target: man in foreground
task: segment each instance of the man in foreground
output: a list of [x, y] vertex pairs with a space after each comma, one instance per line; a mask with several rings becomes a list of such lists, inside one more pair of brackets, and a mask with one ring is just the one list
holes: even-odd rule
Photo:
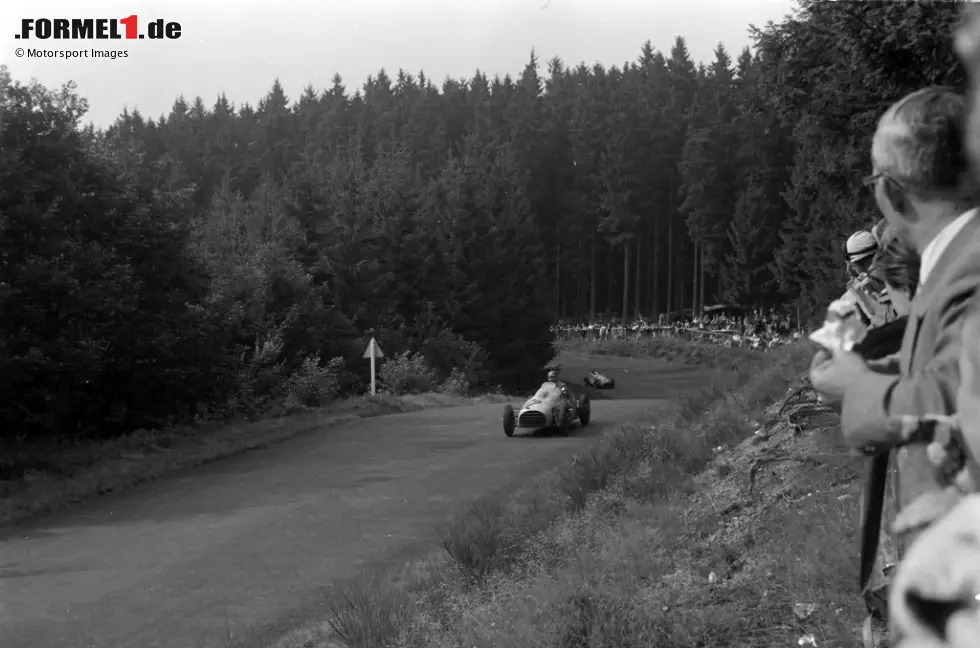
[[[976, 645], [980, 630], [980, 615], [977, 608], [977, 596], [980, 590], [980, 496], [977, 492], [980, 472], [980, 304], [976, 298], [961, 332], [962, 348], [959, 365], [960, 385], [957, 401], [957, 415], [961, 436], [960, 452], [966, 465], [972, 465], [973, 487], [960, 485], [956, 490], [966, 494], [955, 507], [921, 535], [911, 547], [898, 571], [891, 596], [895, 624], [900, 627], [904, 636], [899, 648], [965, 648]], [[974, 176], [980, 171], [980, 6], [968, 4], [964, 8], [964, 19], [955, 33], [955, 46], [970, 76], [970, 110], [965, 145], [973, 164]], [[945, 454], [932, 451], [929, 456], [934, 461], [944, 459]], [[970, 251], [976, 257], [979, 251]]]
[[[959, 381], [960, 332], [966, 307], [980, 283], [980, 254], [970, 253], [980, 249], [980, 221], [976, 212], [977, 183], [970, 173], [963, 142], [966, 114], [965, 99], [949, 89], [927, 87], [896, 102], [881, 118], [872, 143], [873, 174], [868, 179], [878, 206], [890, 226], [899, 229], [920, 256], [920, 286], [916, 292], [900, 350], [898, 374], [876, 370], [854, 352], [817, 353], [811, 368], [811, 383], [828, 399], [842, 402], [841, 426], [845, 439], [858, 446], [868, 442], [864, 431], [893, 417], [953, 414]], [[926, 444], [911, 443], [896, 450], [899, 505], [902, 509], [925, 493], [942, 489], [926, 454]], [[912, 530], [899, 544], [900, 551], [918, 535]]]

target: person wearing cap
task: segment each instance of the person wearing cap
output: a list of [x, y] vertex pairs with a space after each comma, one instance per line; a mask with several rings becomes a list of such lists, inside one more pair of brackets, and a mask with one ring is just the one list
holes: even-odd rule
[[890, 320], [890, 306], [886, 295], [880, 283], [869, 273], [876, 255], [880, 248], [880, 241], [875, 232], [881, 233], [880, 222], [872, 231], [863, 230], [856, 232], [849, 237], [844, 246], [844, 251], [850, 276], [846, 290], [840, 299], [857, 306], [866, 326], [875, 327], [883, 325]]
[[868, 272], [875, 254], [879, 248], [879, 243], [872, 232], [863, 230], [854, 233], [846, 241], [844, 251], [847, 258], [848, 269], [855, 275], [859, 276]]

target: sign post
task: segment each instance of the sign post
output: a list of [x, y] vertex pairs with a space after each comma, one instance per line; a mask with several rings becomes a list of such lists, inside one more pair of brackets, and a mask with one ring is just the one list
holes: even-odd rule
[[384, 358], [384, 355], [374, 338], [372, 337], [363, 356], [365, 358], [370, 358], [371, 384], [371, 395], [376, 395], [376, 359]]

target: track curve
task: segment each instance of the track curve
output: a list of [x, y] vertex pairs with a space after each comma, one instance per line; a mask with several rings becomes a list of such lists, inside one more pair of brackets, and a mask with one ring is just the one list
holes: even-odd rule
[[592, 424], [565, 437], [543, 436], [505, 438], [501, 425], [502, 404], [459, 407], [363, 419], [188, 471], [178, 476], [105, 497], [65, 513], [18, 529], [0, 540], [0, 645], [24, 648], [154, 648], [227, 647], [229, 630], [236, 645], [257, 646], [316, 613], [321, 589], [335, 579], [351, 576], [367, 566], [402, 560], [434, 546], [440, 527], [465, 503], [496, 488], [517, 483], [569, 457], [606, 430], [658, 406], [655, 400], [595, 401]]

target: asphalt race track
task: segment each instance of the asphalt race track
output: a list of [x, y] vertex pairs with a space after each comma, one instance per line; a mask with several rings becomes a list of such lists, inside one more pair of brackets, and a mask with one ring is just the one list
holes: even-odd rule
[[[711, 373], [706, 371], [694, 371], [688, 367], [667, 365], [663, 361], [611, 356], [595, 356], [566, 352], [560, 355], [554, 362], [563, 365], [558, 377], [578, 393], [585, 393], [593, 400], [620, 399], [668, 399], [678, 392], [707, 386]], [[584, 379], [593, 368], [615, 380], [616, 388], [608, 390], [598, 390], [584, 386]]]
[[100, 499], [0, 535], [0, 646], [14, 648], [185, 648], [265, 645], [286, 630], [322, 613], [322, 590], [334, 580], [355, 575], [363, 569], [402, 561], [437, 547], [440, 527], [468, 502], [499, 487], [511, 487], [570, 457], [605, 430], [657, 407], [675, 391], [705, 384], [707, 372], [654, 366], [645, 360], [565, 357], [562, 378], [577, 386], [590, 368], [610, 371], [618, 385], [612, 392], [587, 391], [593, 398], [593, 424], [566, 437], [541, 435], [506, 438], [501, 429], [502, 404], [449, 408], [360, 420], [207, 465], [172, 477]]

